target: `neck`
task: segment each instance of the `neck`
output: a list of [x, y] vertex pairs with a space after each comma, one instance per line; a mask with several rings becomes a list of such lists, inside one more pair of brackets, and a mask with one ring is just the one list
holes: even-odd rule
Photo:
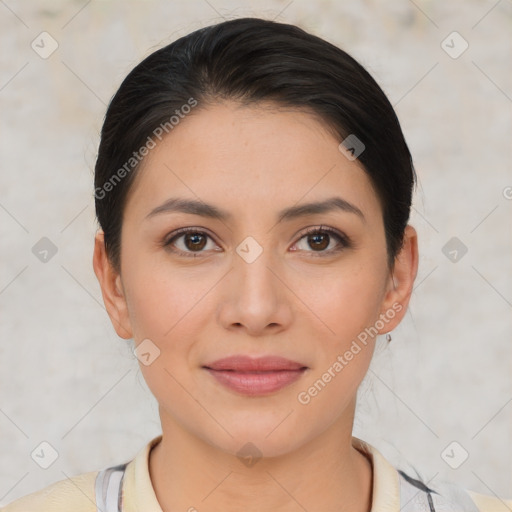
[[151, 451], [149, 459], [149, 468], [151, 480], [163, 512], [179, 510], [209, 512], [298, 512], [303, 510], [329, 512], [371, 512], [373, 478], [371, 461], [352, 445], [351, 429], [343, 435], [337, 425], [296, 450], [277, 457], [263, 457], [253, 464], [246, 467], [236, 455], [229, 454], [201, 440], [172, 421], [161, 422], [164, 427], [162, 439]]

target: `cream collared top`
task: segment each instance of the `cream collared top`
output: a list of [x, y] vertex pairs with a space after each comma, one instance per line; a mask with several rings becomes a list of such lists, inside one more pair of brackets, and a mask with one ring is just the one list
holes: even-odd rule
[[[16, 500], [1, 509], [1, 512], [85, 512], [108, 512], [111, 507], [117, 511], [118, 497], [122, 497], [122, 512], [162, 512], [153, 488], [149, 472], [149, 452], [162, 439], [161, 434], [147, 443], [132, 460], [127, 463], [124, 473], [118, 471], [110, 483], [110, 494], [115, 496], [115, 508], [111, 495], [109, 507], [98, 507], [99, 471], [93, 471], [56, 482], [44, 488]], [[477, 493], [457, 487], [467, 501], [450, 502], [448, 506], [437, 497], [443, 494], [421, 492], [417, 484], [408, 484], [412, 479], [403, 477], [384, 457], [377, 449], [356, 437], [352, 437], [353, 446], [368, 457], [372, 464], [373, 472], [373, 491], [371, 512], [417, 512], [425, 510], [427, 512], [455, 511], [459, 512], [512, 512], [512, 499], [505, 500]], [[419, 498], [424, 496], [425, 500], [421, 504]]]

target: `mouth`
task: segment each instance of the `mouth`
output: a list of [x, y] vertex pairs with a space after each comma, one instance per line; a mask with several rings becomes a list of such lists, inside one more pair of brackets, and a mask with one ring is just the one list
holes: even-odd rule
[[273, 393], [295, 382], [304, 374], [308, 367], [295, 361], [276, 356], [271, 356], [256, 358], [251, 358], [247, 356], [233, 356], [218, 360], [202, 367], [221, 384], [225, 387], [240, 394], [251, 396], [258, 396]]

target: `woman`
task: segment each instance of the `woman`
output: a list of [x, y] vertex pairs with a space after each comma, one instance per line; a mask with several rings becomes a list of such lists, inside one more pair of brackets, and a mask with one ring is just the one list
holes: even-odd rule
[[10, 504], [5, 511], [199, 511], [310, 512], [487, 511], [510, 510], [512, 504], [444, 482], [426, 483], [393, 467], [375, 448], [352, 435], [357, 390], [368, 369], [378, 335], [389, 335], [406, 313], [418, 267], [417, 233], [408, 222], [415, 177], [412, 159], [393, 108], [373, 78], [346, 52], [294, 26], [246, 17], [200, 29], [151, 54], [128, 75], [107, 108], [95, 171], [95, 204], [101, 229], [96, 234], [93, 265], [112, 324], [120, 337], [133, 340], [143, 376], [159, 404], [162, 434], [149, 442], [133, 460], [56, 483]]

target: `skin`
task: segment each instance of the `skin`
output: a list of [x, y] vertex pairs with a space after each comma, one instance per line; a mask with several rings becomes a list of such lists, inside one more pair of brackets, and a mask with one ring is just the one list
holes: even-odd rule
[[[350, 161], [337, 149], [340, 142], [310, 113], [225, 102], [194, 110], [147, 156], [128, 197], [123, 218], [120, 273], [116, 272], [108, 259], [101, 230], [96, 234], [93, 263], [109, 316], [119, 336], [139, 342], [149, 338], [161, 352], [149, 366], [140, 363], [141, 372], [159, 404], [163, 439], [150, 453], [149, 470], [156, 496], [164, 512], [178, 510], [271, 512], [325, 511], [368, 512], [372, 506], [372, 463], [351, 444], [357, 390], [368, 369], [375, 345], [375, 337], [306, 405], [296, 399], [325, 373], [365, 328], [371, 326], [397, 303], [403, 308], [378, 331], [381, 335], [393, 330], [406, 313], [418, 267], [417, 231], [410, 225], [406, 226], [405, 242], [391, 273], [386, 263], [387, 256], [382, 211], [371, 182], [357, 160]], [[309, 367], [299, 381], [264, 397], [246, 397], [222, 386], [201, 366], [232, 354], [280, 355]], [[171, 197], [196, 198], [230, 212], [234, 216], [226, 222], [188, 213], [167, 212], [146, 219], [148, 213]], [[361, 209], [365, 219], [351, 212], [335, 211], [277, 222], [277, 211], [302, 203], [323, 200], [337, 195]], [[196, 257], [180, 256], [161, 245], [181, 226], [208, 232]], [[326, 225], [349, 237], [349, 247], [330, 235], [319, 249], [303, 230]], [[264, 251], [250, 264], [235, 251], [247, 236], [253, 237]], [[263, 454], [253, 466], [246, 467], [235, 454], [249, 441]], [[175, 249], [194, 254], [194, 243], [184, 235], [174, 241]], [[341, 244], [341, 252], [331, 251]]]

